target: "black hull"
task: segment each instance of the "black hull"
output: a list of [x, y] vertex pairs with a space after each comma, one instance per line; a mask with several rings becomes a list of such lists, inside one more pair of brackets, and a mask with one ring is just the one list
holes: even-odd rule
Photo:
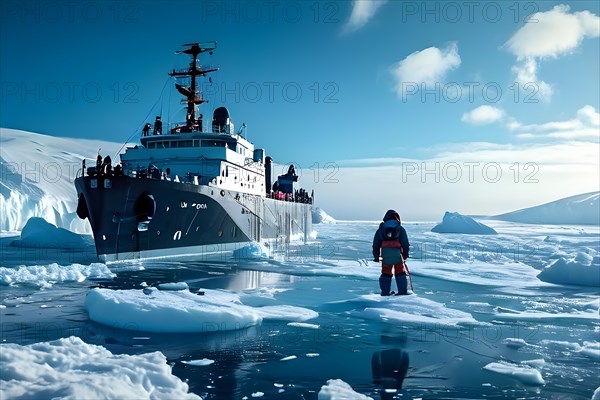
[[312, 229], [310, 204], [287, 202], [200, 185], [161, 180], [123, 176], [99, 177], [87, 176], [75, 179], [79, 201], [77, 210], [80, 217], [89, 218], [95, 241], [97, 254], [108, 261], [189, 254], [219, 253], [241, 247], [247, 242], [273, 239], [287, 241], [295, 237], [306, 239]]

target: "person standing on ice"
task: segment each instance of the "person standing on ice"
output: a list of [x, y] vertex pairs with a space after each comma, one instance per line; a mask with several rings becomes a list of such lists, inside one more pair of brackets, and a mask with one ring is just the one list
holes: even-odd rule
[[395, 275], [398, 290], [397, 295], [403, 295], [407, 294], [407, 272], [405, 268], [404, 260], [408, 258], [410, 245], [406, 231], [402, 226], [399, 214], [394, 210], [388, 210], [385, 215], [382, 222], [374, 235], [372, 248], [375, 262], [379, 262], [381, 256], [382, 266], [382, 271], [379, 280], [382, 296], [389, 296], [390, 293], [392, 277]]

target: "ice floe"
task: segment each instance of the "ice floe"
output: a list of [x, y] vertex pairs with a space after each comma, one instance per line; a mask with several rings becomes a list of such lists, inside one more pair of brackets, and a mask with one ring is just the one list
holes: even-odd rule
[[363, 311], [359, 314], [368, 319], [375, 319], [397, 323], [443, 326], [472, 325], [476, 325], [481, 324], [470, 313], [446, 307], [445, 305], [416, 295], [402, 296], [381, 296], [377, 294], [362, 295], [356, 301], [366, 306]]
[[188, 385], [172, 374], [172, 368], [163, 354], [159, 352], [136, 355], [116, 355], [101, 346], [87, 344], [77, 337], [70, 337], [48, 342], [44, 342], [23, 346], [16, 344], [0, 344], [0, 378], [0, 398], [50, 398], [73, 399], [107, 398], [132, 399], [201, 399], [197, 395], [190, 393]]
[[116, 276], [105, 264], [99, 263], [93, 263], [89, 265], [74, 264], [67, 266], [63, 266], [53, 263], [48, 265], [26, 266], [20, 266], [16, 268], [0, 267], [0, 284], [5, 285], [29, 285], [42, 288], [46, 288], [50, 287], [54, 284], [62, 282], [81, 282], [87, 279], [111, 279]]
[[243, 304], [238, 294], [217, 290], [204, 290], [202, 296], [188, 291], [161, 291], [154, 288], [146, 288], [142, 290], [128, 290], [93, 289], [89, 291], [85, 301], [85, 307], [91, 320], [106, 325], [125, 329], [155, 332], [214, 332], [241, 329], [259, 324], [264, 320], [291, 321], [299, 322], [317, 317], [318, 313], [312, 310], [300, 307], [285, 305], [254, 307]]
[[197, 366], [207, 366], [212, 364], [216, 361], [210, 359], [204, 358], [202, 359], [195, 360], [191, 360], [181, 361], [181, 362], [188, 365]]
[[490, 363], [483, 367], [484, 369], [501, 374], [510, 376], [525, 384], [532, 385], [545, 385], [545, 382], [539, 370], [526, 365], [518, 365], [502, 361]]
[[318, 394], [318, 400], [373, 400], [372, 398], [362, 394], [356, 392], [349, 384], [344, 381], [340, 379], [331, 379], [327, 381], [327, 384], [322, 386]]

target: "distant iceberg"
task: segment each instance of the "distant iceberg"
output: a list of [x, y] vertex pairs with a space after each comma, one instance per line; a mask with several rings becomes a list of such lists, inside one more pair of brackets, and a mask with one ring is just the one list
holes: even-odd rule
[[565, 198], [555, 201], [537, 206], [523, 209], [495, 216], [491, 218], [507, 221], [535, 224], [579, 225], [600, 225], [600, 192], [591, 192]]
[[49, 248], [72, 249], [83, 249], [88, 245], [81, 236], [63, 228], [59, 228], [43, 219], [38, 217], [31, 217], [22, 230], [20, 238], [13, 241], [12, 245], [18, 247]]
[[577, 257], [573, 260], [568, 261], [563, 258], [553, 261], [550, 265], [540, 272], [538, 279], [546, 282], [558, 284], [584, 286], [591, 286], [596, 287], [600, 286], [600, 257], [592, 257], [585, 253], [579, 253]]
[[313, 224], [317, 224], [321, 223], [326, 224], [335, 224], [336, 220], [325, 212], [322, 208], [313, 206], [312, 209], [312, 216]]
[[451, 233], [474, 234], [498, 234], [494, 229], [474, 220], [474, 219], [468, 216], [462, 215], [456, 212], [446, 212], [441, 223], [431, 229], [432, 232], [441, 233]]

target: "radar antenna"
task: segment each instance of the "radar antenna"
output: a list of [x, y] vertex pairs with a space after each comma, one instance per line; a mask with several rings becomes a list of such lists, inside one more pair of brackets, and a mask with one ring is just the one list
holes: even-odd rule
[[178, 54], [189, 54], [192, 58], [189, 68], [184, 70], [174, 70], [168, 74], [173, 77], [191, 77], [190, 87], [175, 83], [175, 86], [179, 93], [183, 95], [186, 99], [187, 107], [186, 118], [186, 122], [185, 126], [179, 126], [173, 129], [177, 132], [191, 132], [202, 129], [201, 124], [196, 118], [197, 105], [201, 104], [207, 101], [202, 96], [196, 87], [196, 77], [205, 75], [218, 70], [218, 68], [208, 68], [204, 69], [201, 65], [197, 65], [198, 57], [201, 53], [208, 52], [212, 55], [217, 46], [217, 42], [212, 42], [203, 43], [194, 43], [184, 44], [185, 49], [175, 52]]

